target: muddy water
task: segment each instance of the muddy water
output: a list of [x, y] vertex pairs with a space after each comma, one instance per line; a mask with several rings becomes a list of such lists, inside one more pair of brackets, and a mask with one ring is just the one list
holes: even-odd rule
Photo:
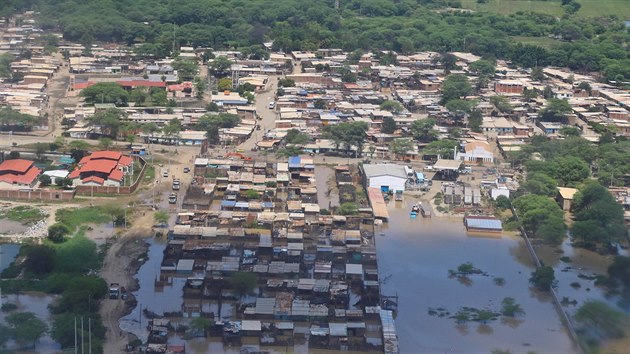
[[[513, 353], [533, 351], [541, 353], [571, 353], [576, 351], [548, 297], [531, 291], [528, 281], [533, 264], [521, 239], [513, 236], [493, 237], [467, 235], [461, 218], [409, 219], [410, 201], [397, 204], [389, 203], [390, 220], [377, 233], [384, 232], [384, 236], [376, 236], [380, 276], [383, 281], [383, 295], [399, 295], [399, 312], [396, 322], [400, 343], [401, 353], [487, 353], [494, 349], [509, 349]], [[492, 309], [500, 312], [501, 300], [506, 297], [514, 297], [527, 314], [514, 320], [496, 320], [484, 325], [472, 321], [460, 326], [452, 319], [428, 315], [428, 308], [444, 308], [454, 314], [461, 306]], [[487, 272], [489, 276], [473, 275], [469, 281], [448, 278], [448, 271], [465, 262], [472, 262], [475, 267]], [[493, 277], [505, 278], [505, 283], [502, 287], [494, 284]]]
[[[22, 293], [18, 296], [14, 295], [3, 295], [2, 299], [2, 303], [12, 303], [17, 305], [19, 307], [13, 312], [32, 312], [40, 319], [47, 323], [48, 327], [51, 328], [52, 319], [48, 310], [48, 305], [56, 299], [56, 296], [30, 292], [28, 293]], [[55, 342], [47, 333], [36, 342], [34, 352], [39, 353], [55, 353], [61, 349], [60, 343]], [[6, 313], [0, 311], [0, 323], [4, 324], [5, 317], [12, 312]], [[10, 347], [14, 343], [8, 343]]]
[[12, 263], [18, 254], [20, 249], [20, 245], [16, 244], [0, 244], [0, 273]]
[[162, 315], [165, 312], [173, 312], [181, 310], [183, 287], [185, 283], [185, 279], [179, 278], [173, 278], [171, 286], [155, 287], [155, 281], [160, 273], [160, 265], [163, 258], [163, 254], [166, 244], [166, 239], [156, 239], [155, 238], [146, 240], [149, 244], [148, 255], [148, 259], [140, 268], [136, 276], [139, 282], [139, 289], [133, 293], [139, 305], [128, 315], [124, 317], [119, 321], [121, 329], [133, 333], [145, 342], [148, 335], [147, 330], [148, 320], [143, 312], [141, 316], [140, 308]]

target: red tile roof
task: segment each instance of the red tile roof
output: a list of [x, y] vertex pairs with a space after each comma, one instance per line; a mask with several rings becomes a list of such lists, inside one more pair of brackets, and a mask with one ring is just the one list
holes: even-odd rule
[[91, 177], [84, 178], [82, 181], [83, 183], [94, 182], [98, 183], [99, 184], [103, 184], [105, 180], [102, 178], [95, 176], [89, 176]]
[[0, 177], [0, 181], [13, 184], [18, 184], [31, 185], [36, 180], [42, 171], [38, 168], [33, 166], [29, 170], [24, 173], [15, 174], [11, 173], [2, 175]]
[[117, 161], [107, 160], [90, 160], [88, 163], [81, 167], [80, 171], [81, 173], [88, 172], [96, 172], [105, 173], [109, 174], [117, 165]]
[[10, 171], [20, 173], [24, 173], [29, 170], [29, 168], [33, 165], [33, 161], [26, 160], [22, 159], [15, 159], [11, 160], [6, 160], [0, 164], [0, 172], [6, 171]]
[[90, 160], [101, 159], [105, 159], [114, 160], [118, 161], [122, 156], [123, 155], [119, 152], [111, 151], [97, 151], [92, 153], [89, 157]]
[[80, 169], [78, 168], [74, 170], [68, 175], [68, 178], [73, 179], [78, 178], [80, 175]]
[[121, 156], [121, 157], [118, 161], [120, 165], [129, 166], [133, 163], [133, 159], [131, 157], [127, 156]]
[[117, 81], [117, 83], [124, 87], [166, 87], [166, 83], [161, 81], [151, 81], [137, 80], [133, 80], [131, 81]]
[[123, 180], [124, 174], [123, 172], [117, 169], [115, 170], [114, 170], [109, 174], [108, 179], [114, 180], [119, 182]]

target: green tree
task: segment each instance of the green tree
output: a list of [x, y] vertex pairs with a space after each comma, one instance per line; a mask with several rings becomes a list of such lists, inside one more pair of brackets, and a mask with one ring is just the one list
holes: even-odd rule
[[242, 296], [252, 292], [257, 286], [258, 280], [255, 274], [250, 272], [236, 272], [229, 278], [229, 282], [233, 289], [242, 297]]
[[196, 127], [197, 130], [206, 131], [209, 142], [215, 144], [220, 141], [219, 132], [219, 128], [230, 128], [234, 127], [239, 124], [241, 120], [239, 116], [233, 114], [223, 113], [215, 114], [206, 114], [199, 118]]
[[43, 174], [39, 176], [40, 185], [45, 187], [46, 186], [50, 186], [52, 181], [50, 176], [48, 175]]
[[508, 113], [512, 112], [513, 108], [506, 96], [491, 96], [490, 101], [499, 112], [504, 113]]
[[55, 250], [47, 246], [43, 245], [36, 245], [28, 247], [26, 254], [26, 258], [24, 262], [25, 269], [38, 275], [43, 275], [48, 273], [52, 271], [54, 267], [55, 254]]
[[541, 110], [539, 112], [538, 118], [542, 121], [554, 122], [558, 122], [567, 123], [567, 115], [573, 111], [570, 105], [567, 100], [557, 99], [548, 99], [547, 105]]
[[525, 312], [521, 306], [516, 301], [513, 297], [505, 297], [501, 302], [501, 314], [504, 316], [513, 317], [517, 315], [524, 314]]
[[282, 78], [278, 80], [278, 86], [281, 87], [295, 87], [295, 82], [293, 79], [287, 78]]
[[501, 210], [505, 210], [510, 209], [511, 205], [509, 198], [503, 195], [501, 195], [496, 198], [495, 203], [497, 209]]
[[472, 88], [470, 84], [469, 80], [467, 76], [462, 74], [452, 74], [447, 76], [442, 85], [442, 97], [440, 103], [445, 104], [451, 100], [464, 98], [472, 93]]
[[582, 133], [581, 129], [577, 127], [568, 126], [560, 129], [559, 134], [565, 137], [569, 136], [573, 136], [576, 137], [581, 135]]
[[438, 135], [437, 131], [433, 129], [436, 123], [435, 119], [431, 118], [426, 118], [428, 119], [416, 120], [412, 123], [410, 129], [412, 135], [417, 141], [422, 142], [430, 142], [437, 139]]
[[4, 107], [0, 107], [0, 126], [11, 128], [11, 130], [29, 130], [40, 120], [36, 117], [28, 114], [23, 114], [18, 111], [12, 109], [11, 107], [6, 106]]
[[180, 80], [183, 81], [189, 81], [193, 80], [196, 75], [198, 70], [197, 63], [192, 60], [179, 57], [173, 61], [172, 66], [176, 70]]
[[245, 194], [246, 199], [250, 200], [254, 200], [259, 198], [260, 196], [259, 192], [258, 192], [254, 190], [250, 189], [246, 191]]
[[300, 155], [303, 152], [301, 146], [291, 145], [278, 150], [275, 154], [279, 157], [288, 158], [288, 157]]
[[563, 212], [555, 201], [545, 196], [539, 195], [529, 194], [516, 198], [513, 203], [524, 229], [535, 237], [540, 237], [546, 242], [553, 244], [559, 244], [563, 237], [565, 228], [563, 218]]
[[126, 113], [120, 109], [113, 108], [97, 112], [92, 116], [87, 119], [90, 124], [96, 126], [100, 126], [103, 133], [109, 136], [114, 139], [118, 137], [119, 130], [122, 125], [122, 120], [126, 118]]
[[548, 266], [538, 267], [534, 272], [533, 271], [529, 280], [538, 290], [543, 291], [549, 291], [555, 283], [555, 277], [553, 268]]
[[441, 64], [443, 68], [445, 73], [447, 74], [451, 71], [458, 68], [457, 64], [456, 66], [457, 60], [457, 56], [456, 58], [453, 54], [447, 53], [442, 53], [438, 58], [437, 56], [437, 61]]
[[190, 329], [195, 332], [198, 333], [202, 333], [205, 337], [207, 332], [211, 327], [213, 322], [210, 320], [206, 318], [201, 317], [197, 317], [192, 320], [190, 324]]
[[401, 103], [397, 101], [387, 100], [380, 104], [380, 109], [396, 113], [402, 112], [404, 108]]
[[453, 317], [456, 321], [458, 323], [465, 323], [469, 321], [470, 319], [470, 315], [469, 311], [462, 309], [461, 309], [457, 311]]
[[391, 117], [384, 117], [382, 122], [381, 131], [383, 133], [388, 134], [392, 134], [396, 131], [397, 127], [395, 120]]
[[398, 138], [396, 139], [395, 139], [390, 143], [389, 148], [390, 152], [393, 153], [396, 158], [400, 157], [401, 156], [405, 156], [408, 152], [413, 150], [413, 144], [411, 140], [406, 138]]
[[182, 129], [182, 125], [181, 121], [177, 118], [172, 118], [162, 129], [163, 134], [166, 136], [170, 137], [174, 137], [178, 136]]
[[602, 334], [608, 338], [619, 338], [624, 336], [624, 314], [612, 308], [604, 302], [595, 300], [587, 300], [576, 312], [574, 317], [577, 322], [590, 329]]
[[168, 223], [169, 217], [169, 216], [168, 212], [160, 210], [158, 211], [156, 211], [154, 215], [154, 221], [158, 224], [164, 224]]
[[86, 103], [90, 104], [101, 103], [114, 103], [119, 106], [126, 106], [127, 102], [129, 98], [129, 94], [124, 90], [120, 84], [113, 82], [100, 82], [102, 83], [97, 83], [84, 89], [80, 92], [80, 96], [85, 98]]
[[592, 182], [587, 184], [574, 196], [573, 207], [574, 217], [575, 221], [571, 229], [573, 237], [588, 247], [594, 247], [601, 244], [608, 244], [617, 242], [623, 238], [627, 232], [624, 222], [623, 209], [617, 202], [609, 191], [598, 183]]
[[485, 324], [489, 321], [495, 319], [496, 315], [494, 312], [487, 309], [480, 309], [476, 314], [475, 319], [483, 324]]
[[557, 184], [556, 180], [550, 177], [546, 174], [541, 172], [536, 172], [532, 173], [529, 173], [526, 181], [521, 183], [519, 187], [520, 191], [528, 193], [533, 194], [548, 196], [555, 196], [557, 193]]
[[210, 71], [215, 77], [225, 77], [229, 73], [231, 66], [234, 63], [225, 56], [220, 56], [215, 58], [209, 65]]
[[452, 99], [446, 103], [446, 107], [449, 111], [452, 117], [456, 119], [463, 119], [466, 115], [470, 113], [475, 104], [473, 101], [469, 101], [460, 99]]
[[287, 144], [304, 145], [310, 141], [310, 136], [307, 134], [301, 132], [297, 129], [291, 129], [287, 131], [287, 132], [284, 139]]
[[321, 110], [326, 109], [326, 101], [325, 101], [321, 99], [316, 99], [313, 104], [313, 105], [315, 109], [319, 109]]
[[232, 80], [229, 78], [223, 78], [218, 81], [217, 87], [219, 91], [231, 91], [232, 89]]
[[483, 76], [491, 76], [495, 74], [496, 68], [496, 64], [492, 61], [484, 59], [481, 59], [469, 64], [469, 69], [473, 74]]
[[354, 146], [356, 146], [358, 155], [362, 153], [368, 127], [367, 123], [358, 121], [351, 122], [346, 122], [334, 125], [329, 125], [325, 127], [324, 132], [325, 137], [332, 140], [337, 149], [342, 146], [348, 151]]
[[540, 82], [545, 81], [546, 77], [541, 67], [535, 67], [531, 69], [531, 74], [530, 76], [532, 80]]
[[347, 203], [342, 203], [337, 210], [340, 215], [355, 215], [358, 211], [358, 207], [355, 203], [349, 202], [345, 202]]
[[423, 152], [427, 155], [438, 155], [444, 158], [453, 158], [454, 153], [454, 149], [460, 145], [457, 141], [453, 140], [444, 139], [444, 140], [433, 141], [426, 146]]
[[56, 243], [60, 243], [64, 241], [64, 237], [70, 233], [70, 229], [64, 224], [60, 223], [56, 223], [48, 227], [48, 233], [47, 238], [53, 242]]
[[206, 106], [206, 110], [210, 112], [217, 112], [219, 111], [219, 107], [215, 102], [211, 102]]
[[38, 339], [42, 337], [48, 331], [47, 325], [34, 314], [29, 312], [21, 312], [19, 313], [12, 313], [6, 317], [6, 323], [13, 334], [17, 342], [34, 346]]

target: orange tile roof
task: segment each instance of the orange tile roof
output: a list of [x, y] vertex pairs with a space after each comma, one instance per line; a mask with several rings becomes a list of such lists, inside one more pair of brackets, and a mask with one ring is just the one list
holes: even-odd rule
[[81, 173], [88, 172], [96, 172], [105, 173], [109, 174], [117, 165], [117, 161], [107, 160], [91, 160], [79, 169]]
[[133, 163], [133, 159], [131, 157], [122, 155], [118, 162], [119, 162], [120, 165], [129, 166]]
[[6, 160], [0, 164], [0, 171], [11, 171], [20, 173], [24, 173], [29, 170], [29, 168], [33, 165], [33, 161], [26, 160], [22, 159], [13, 159], [11, 160]]
[[98, 183], [99, 184], [103, 184], [105, 180], [103, 178], [95, 176], [89, 176], [91, 177], [84, 178], [82, 181], [83, 183], [94, 182]]
[[95, 151], [89, 156], [90, 160], [101, 159], [118, 160], [120, 159], [122, 155], [120, 152], [110, 151]]
[[115, 169], [109, 174], [108, 179], [109, 179], [121, 182], [125, 174], [123, 172], [117, 169]]
[[33, 166], [29, 170], [24, 173], [20, 173], [16, 174], [12, 173], [6, 174], [0, 176], [0, 181], [13, 184], [22, 184], [31, 185], [34, 181], [40, 175], [41, 171], [39, 168]]

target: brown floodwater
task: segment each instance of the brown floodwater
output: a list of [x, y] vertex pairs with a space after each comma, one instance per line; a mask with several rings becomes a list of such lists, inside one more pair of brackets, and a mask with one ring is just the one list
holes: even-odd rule
[[[494, 349], [509, 350], [513, 353], [525, 353], [529, 351], [540, 353], [572, 353], [576, 350], [549, 298], [531, 289], [527, 281], [534, 266], [520, 237], [504, 235], [467, 234], [461, 218], [421, 218], [411, 219], [409, 215], [411, 200], [400, 203], [390, 202], [388, 208], [390, 215], [390, 221], [376, 230], [376, 244], [383, 295], [399, 295], [399, 311], [396, 320], [401, 353], [488, 353]], [[472, 321], [459, 325], [447, 315], [441, 318], [428, 313], [429, 308], [442, 308], [453, 314], [461, 307], [487, 308], [499, 312], [501, 308], [501, 300], [506, 297], [513, 297], [526, 313], [514, 319], [504, 318], [482, 324]], [[473, 275], [466, 279], [449, 278], [448, 271], [465, 262], [470, 262], [488, 275]], [[495, 284], [494, 277], [505, 278], [505, 284], [501, 286]]]
[[[34, 314], [41, 320], [45, 322], [50, 329], [52, 323], [52, 319], [47, 307], [57, 298], [56, 296], [33, 292], [25, 292], [17, 296], [13, 294], [9, 295], [2, 295], [2, 303], [12, 303], [18, 306], [14, 312], [30, 312]], [[57, 353], [61, 348], [60, 344], [56, 342], [46, 333], [35, 344], [34, 350], [24, 351], [18, 351], [21, 353]], [[5, 324], [5, 317], [13, 312], [7, 313], [0, 311], [0, 323]], [[10, 348], [15, 344], [10, 340], [8, 347]]]

